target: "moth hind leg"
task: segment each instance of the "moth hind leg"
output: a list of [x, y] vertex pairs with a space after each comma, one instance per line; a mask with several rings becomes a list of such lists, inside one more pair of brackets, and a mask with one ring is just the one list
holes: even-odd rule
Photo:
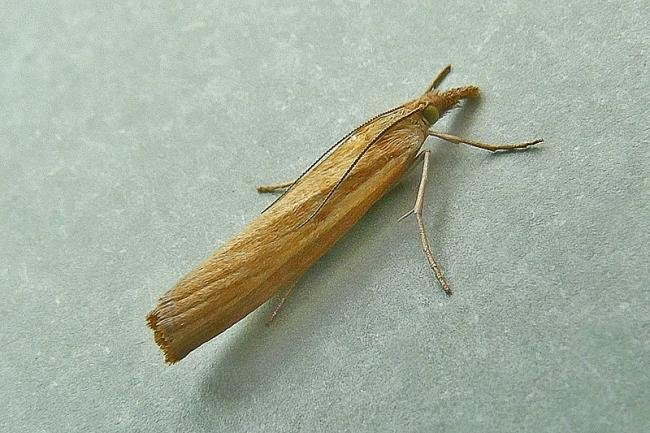
[[266, 325], [269, 326], [278, 314], [284, 305], [287, 299], [290, 296], [296, 284], [295, 281], [286, 291], [283, 295], [281, 299], [276, 306], [272, 312], [269, 316], [266, 322]]
[[270, 193], [274, 192], [283, 191], [287, 189], [293, 185], [295, 181], [290, 181], [274, 184], [259, 185], [255, 187], [259, 193]]

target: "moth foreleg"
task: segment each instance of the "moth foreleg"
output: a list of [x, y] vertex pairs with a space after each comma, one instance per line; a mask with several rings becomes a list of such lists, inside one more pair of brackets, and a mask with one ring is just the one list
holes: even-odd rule
[[423, 220], [422, 213], [424, 194], [428, 176], [429, 161], [431, 152], [430, 150], [424, 150], [415, 158], [413, 164], [415, 164], [421, 160], [423, 161], [422, 173], [417, 196], [414, 208], [399, 219], [401, 220], [413, 214], [416, 218], [420, 238], [424, 254], [442, 289], [449, 297], [453, 293], [445, 279], [442, 272], [431, 251]]
[[275, 184], [260, 185], [256, 187], [257, 191], [260, 193], [267, 193], [280, 191], [285, 190], [291, 186], [292, 184], [293, 186], [294, 181], [290, 181], [286, 182]]
[[525, 142], [512, 144], [489, 144], [470, 139], [467, 139], [445, 133], [429, 130], [427, 134], [452, 143], [458, 144], [462, 143], [479, 148], [494, 152], [501, 150], [507, 151], [510, 150], [523, 149], [542, 142], [544, 141], [541, 139]]

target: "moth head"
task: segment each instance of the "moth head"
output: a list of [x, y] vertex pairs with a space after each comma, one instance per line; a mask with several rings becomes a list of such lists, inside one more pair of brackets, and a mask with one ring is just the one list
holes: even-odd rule
[[422, 114], [425, 119], [429, 125], [431, 125], [435, 123], [440, 117], [440, 113], [438, 109], [434, 104], [428, 103], [422, 111]]
[[456, 106], [460, 100], [470, 98], [475, 98], [479, 96], [479, 88], [475, 86], [467, 86], [463, 87], [455, 88], [443, 91], [433, 90], [428, 91], [420, 98], [420, 102], [425, 104], [422, 114], [431, 125], [448, 111]]

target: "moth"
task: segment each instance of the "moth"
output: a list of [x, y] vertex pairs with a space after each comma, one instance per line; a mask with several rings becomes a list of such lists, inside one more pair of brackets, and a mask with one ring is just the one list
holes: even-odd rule
[[537, 140], [515, 144], [492, 145], [429, 129], [437, 120], [463, 99], [478, 97], [479, 88], [472, 85], [441, 91], [437, 88], [452, 68], [448, 65], [440, 71], [422, 96], [371, 118], [343, 137], [294, 181], [257, 187], [259, 192], [283, 192], [272, 204], [238, 234], [183, 278], [162, 296], [147, 317], [147, 322], [168, 363], [175, 363], [199, 346], [221, 333], [253, 311], [284, 288], [285, 292], [269, 319], [274, 317], [289, 295], [295, 281], [339, 239], [415, 164], [422, 162], [422, 174], [414, 207], [403, 218], [414, 215], [424, 255], [444, 292], [449, 296], [452, 292], [429, 246], [422, 213], [425, 188], [430, 160], [430, 151], [420, 149], [429, 135], [456, 144], [463, 143], [493, 152], [523, 149], [541, 142]]

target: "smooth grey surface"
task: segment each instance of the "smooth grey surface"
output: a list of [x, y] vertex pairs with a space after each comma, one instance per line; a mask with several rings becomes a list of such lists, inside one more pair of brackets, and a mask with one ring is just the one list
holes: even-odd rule
[[[649, 2], [632, 2], [436, 2], [267, 2], [123, 2], [102, 6], [88, 2], [5, 2], [0, 13], [0, 319], [0, 430], [4, 432], [215, 432], [219, 431], [482, 432], [642, 432], [650, 429], [649, 213]], [[263, 326], [267, 305], [172, 368], [165, 366], [143, 318], [162, 291], [235, 233], [273, 199], [255, 193], [254, 184], [292, 179], [340, 136], [370, 116], [418, 95], [447, 61], [456, 67], [444, 86], [474, 83], [482, 87], [483, 100], [453, 112], [439, 126], [452, 133], [499, 142], [543, 137], [547, 142], [535, 151], [496, 155], [429, 139], [434, 155], [425, 212], [433, 248], [456, 292], [449, 300], [442, 294], [422, 257], [413, 220], [397, 224], [396, 219], [413, 205], [418, 173], [404, 180], [305, 275], [272, 328]]]

